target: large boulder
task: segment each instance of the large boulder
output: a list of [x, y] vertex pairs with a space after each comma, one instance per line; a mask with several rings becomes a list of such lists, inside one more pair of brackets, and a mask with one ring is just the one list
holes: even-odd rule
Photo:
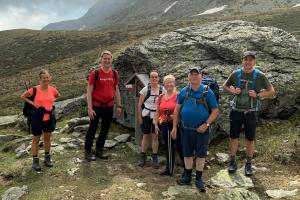
[[54, 104], [56, 109], [55, 114], [56, 112], [56, 118], [59, 119], [64, 115], [78, 110], [80, 108], [86, 105], [86, 95], [82, 95], [82, 96], [71, 99], [68, 99], [63, 101], [55, 102], [55, 104]]
[[7, 127], [16, 125], [17, 123], [18, 115], [12, 115], [8, 116], [0, 116], [0, 129], [3, 129]]
[[[296, 103], [300, 96], [300, 44], [293, 35], [275, 27], [260, 27], [254, 23], [242, 21], [230, 21], [228, 22], [215, 22], [210, 24], [188, 27], [176, 30], [133, 46], [126, 48], [114, 62], [115, 68], [119, 70], [121, 75], [121, 80], [125, 80], [135, 72], [141, 73], [143, 72], [148, 73], [152, 68], [157, 68], [161, 75], [172, 74], [177, 78], [177, 84], [180, 88], [187, 83], [187, 74], [186, 69], [191, 65], [199, 65], [204, 69], [204, 73], [214, 78], [221, 84], [225, 81], [230, 74], [241, 64], [241, 56], [244, 51], [249, 50], [254, 50], [258, 53], [257, 64], [261, 71], [265, 73], [267, 77], [274, 86], [276, 91], [276, 98], [272, 99], [268, 99], [262, 102], [262, 114], [272, 117], [289, 114], [294, 108]], [[229, 100], [230, 96], [222, 94], [220, 102], [221, 114], [221, 119], [219, 124], [223, 130], [229, 131], [229, 121], [228, 117], [229, 109]]]

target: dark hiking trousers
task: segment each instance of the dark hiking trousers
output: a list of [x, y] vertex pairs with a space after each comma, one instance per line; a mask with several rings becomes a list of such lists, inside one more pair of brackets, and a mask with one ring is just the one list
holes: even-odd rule
[[97, 107], [93, 106], [94, 112], [95, 110], [96, 115], [93, 120], [90, 120], [89, 128], [88, 129], [85, 140], [85, 150], [91, 150], [92, 146], [93, 146], [93, 142], [99, 121], [101, 118], [101, 129], [98, 138], [96, 142], [96, 151], [100, 151], [103, 149], [106, 138], [112, 121], [113, 113], [113, 107]]

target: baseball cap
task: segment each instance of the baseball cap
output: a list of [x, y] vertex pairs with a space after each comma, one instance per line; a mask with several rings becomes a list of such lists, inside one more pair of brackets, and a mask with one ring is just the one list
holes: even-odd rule
[[254, 58], [255, 60], [256, 56], [256, 52], [254, 51], [245, 51], [243, 54], [243, 58], [248, 57], [246, 56], [250, 56]]
[[188, 68], [189, 73], [192, 73], [190, 72], [195, 71], [200, 74], [201, 72], [201, 68], [196, 66], [193, 66]]

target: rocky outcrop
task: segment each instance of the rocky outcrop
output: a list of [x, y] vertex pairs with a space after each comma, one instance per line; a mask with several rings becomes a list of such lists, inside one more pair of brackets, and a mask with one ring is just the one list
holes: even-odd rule
[[[144, 72], [148, 73], [152, 68], [157, 68], [161, 75], [172, 74], [176, 76], [179, 88], [186, 85], [187, 69], [190, 65], [198, 65], [202, 67], [205, 74], [216, 79], [221, 84], [225, 81], [230, 74], [241, 64], [241, 56], [243, 51], [250, 50], [254, 50], [258, 53], [257, 62], [260, 70], [265, 73], [268, 78], [275, 88], [277, 94], [275, 99], [269, 99], [262, 101], [262, 114], [272, 117], [280, 116], [283, 113], [288, 113], [295, 108], [295, 104], [300, 97], [300, 45], [294, 36], [280, 29], [273, 27], [259, 27], [255, 23], [240, 21], [231, 21], [227, 22], [219, 22], [198, 26], [187, 27], [170, 32], [125, 49], [115, 61], [115, 67], [119, 70], [123, 81], [134, 72]], [[221, 120], [219, 124], [223, 130], [228, 131], [229, 129], [228, 117], [229, 109], [229, 100], [230, 96], [222, 94], [220, 102], [221, 114]]]
[[7, 127], [16, 125], [18, 117], [18, 115], [13, 115], [9, 116], [0, 116], [0, 129], [3, 129]]
[[64, 115], [75, 111], [82, 107], [86, 105], [86, 96], [84, 95], [81, 96], [76, 98], [64, 100], [64, 101], [55, 102], [56, 118], [59, 119]]

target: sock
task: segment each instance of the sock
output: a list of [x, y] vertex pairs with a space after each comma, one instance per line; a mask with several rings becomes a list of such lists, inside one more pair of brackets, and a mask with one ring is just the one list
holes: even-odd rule
[[45, 152], [45, 155], [49, 155], [50, 153], [49, 152]]
[[234, 161], [235, 163], [236, 159], [236, 156], [235, 155], [231, 155], [230, 157], [230, 161]]
[[252, 159], [252, 157], [248, 157], [247, 155], [246, 162], [247, 163], [251, 163]]
[[189, 177], [193, 176], [192, 175], [192, 169], [185, 169], [186, 175]]
[[196, 170], [196, 180], [198, 180], [202, 178], [202, 173], [204, 172]]
[[153, 158], [154, 157], [157, 157], [157, 153], [152, 153]]
[[39, 156], [35, 155], [32, 155], [33, 158], [37, 158]]

